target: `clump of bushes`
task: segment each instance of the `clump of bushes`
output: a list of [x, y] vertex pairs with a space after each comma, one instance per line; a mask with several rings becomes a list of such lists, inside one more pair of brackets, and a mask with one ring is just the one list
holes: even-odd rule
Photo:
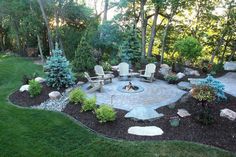
[[29, 83], [29, 92], [31, 97], [33, 97], [37, 96], [41, 93], [42, 89], [42, 85], [38, 82], [34, 80], [30, 80]]
[[114, 121], [116, 117], [116, 113], [114, 109], [108, 105], [104, 105], [106, 104], [102, 105], [97, 109], [95, 110], [96, 116], [99, 121], [100, 122], [102, 123], [110, 121]]
[[85, 93], [79, 88], [72, 90], [69, 95], [69, 101], [72, 103], [76, 104], [83, 103], [85, 101], [86, 97]]
[[82, 112], [87, 111], [92, 111], [96, 109], [96, 98], [95, 97], [93, 98], [89, 98], [84, 100], [81, 110]]
[[111, 63], [110, 65], [108, 62], [102, 62], [101, 65], [103, 67], [104, 71], [111, 71], [112, 69]]
[[38, 73], [33, 73], [33, 75], [23, 75], [22, 82], [23, 85], [28, 84], [29, 84], [30, 80], [35, 79], [38, 75]]
[[197, 121], [198, 121], [203, 124], [206, 125], [212, 124], [214, 121], [210, 108], [210, 106], [216, 99], [216, 95], [214, 90], [215, 89], [210, 86], [205, 86], [199, 85], [192, 89], [191, 93], [192, 97], [199, 101], [202, 107], [202, 109], [197, 116]]
[[168, 75], [167, 75], [163, 78], [170, 84], [176, 84], [178, 80], [178, 77], [176, 75], [172, 74]]

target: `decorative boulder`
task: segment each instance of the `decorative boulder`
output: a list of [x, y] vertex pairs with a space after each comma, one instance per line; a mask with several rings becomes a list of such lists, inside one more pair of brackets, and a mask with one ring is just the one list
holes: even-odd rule
[[36, 77], [35, 80], [36, 81], [40, 83], [42, 83], [46, 81], [44, 78], [40, 77]]
[[183, 118], [184, 117], [190, 116], [191, 115], [187, 110], [183, 109], [178, 109], [178, 110], [177, 114], [181, 117]]
[[159, 72], [163, 75], [165, 76], [169, 74], [171, 71], [171, 67], [170, 67], [166, 64], [162, 64], [160, 67], [160, 68]]
[[227, 118], [232, 121], [234, 121], [236, 118], [236, 112], [233, 111], [229, 109], [225, 108], [226, 109], [222, 109], [220, 113], [220, 116], [223, 117]]
[[177, 86], [179, 89], [188, 91], [192, 89], [192, 87], [190, 83], [188, 82], [182, 82], [184, 81], [180, 82], [177, 84]]
[[190, 69], [192, 68], [185, 68], [184, 73], [185, 75], [189, 75], [200, 76], [200, 73], [196, 70]]
[[21, 92], [28, 91], [29, 89], [29, 85], [22, 85], [20, 89], [18, 90]]
[[134, 127], [130, 127], [128, 130], [128, 133], [131, 134], [141, 136], [155, 136], [162, 135], [164, 133], [162, 129], [158, 127], [154, 126], [143, 126], [145, 127], [139, 126], [132, 126]]
[[179, 72], [179, 74], [178, 72], [176, 76], [178, 77], [178, 79], [182, 79], [185, 75], [184, 73]]
[[231, 61], [233, 62], [226, 62], [224, 65], [224, 70], [231, 71], [232, 71], [236, 70], [236, 62], [234, 61], [235, 62]]
[[61, 97], [61, 93], [57, 91], [53, 91], [48, 94], [51, 100], [52, 99], [59, 99]]

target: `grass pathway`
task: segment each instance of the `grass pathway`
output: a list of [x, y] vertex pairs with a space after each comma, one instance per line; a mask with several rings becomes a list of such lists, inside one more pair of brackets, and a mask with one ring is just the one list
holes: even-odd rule
[[35, 65], [30, 61], [21, 58], [2, 56], [1, 54], [0, 59], [0, 157], [12, 157], [16, 156], [21, 157], [55, 157], [66, 156], [71, 157], [75, 156], [84, 157], [184, 157], [229, 157], [234, 156], [233, 154], [219, 149], [193, 143], [176, 141], [162, 142], [133, 142], [112, 140], [101, 137], [91, 132], [77, 124], [69, 118], [59, 113], [47, 111], [28, 109], [19, 108], [12, 105], [8, 102], [7, 98], [9, 94], [20, 87], [21, 79], [24, 74], [32, 74], [35, 72], [42, 73], [42, 67]]

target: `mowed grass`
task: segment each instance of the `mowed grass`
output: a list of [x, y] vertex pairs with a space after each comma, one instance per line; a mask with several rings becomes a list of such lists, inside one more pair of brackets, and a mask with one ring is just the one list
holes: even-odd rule
[[72, 157], [76, 156], [81, 157], [230, 157], [235, 156], [234, 154], [223, 150], [202, 145], [186, 142], [177, 141], [143, 142], [134, 142], [108, 139], [97, 135], [84, 128], [66, 116], [62, 114], [54, 112], [19, 108], [14, 106], [9, 103], [7, 98], [9, 94], [20, 87], [23, 74], [32, 74], [35, 72], [42, 74], [42, 67], [35, 65], [30, 61], [17, 57], [9, 57], [1, 55], [0, 58], [0, 157], [12, 157], [16, 156], [23, 157], [59, 157], [61, 156]]

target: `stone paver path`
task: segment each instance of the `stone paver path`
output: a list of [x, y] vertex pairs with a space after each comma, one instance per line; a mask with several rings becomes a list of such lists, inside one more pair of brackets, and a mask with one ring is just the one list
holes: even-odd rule
[[142, 92], [138, 93], [124, 93], [119, 91], [118, 89], [120, 86], [124, 86], [128, 84], [130, 82], [128, 81], [120, 81], [116, 78], [114, 78], [112, 83], [104, 85], [103, 90], [103, 92], [100, 92], [88, 93], [87, 86], [88, 88], [88, 84], [83, 85], [83, 90], [87, 93], [88, 97], [96, 96], [97, 98], [97, 104], [107, 104], [111, 105], [115, 108], [122, 109], [128, 111], [136, 107], [151, 107], [152, 109], [156, 109], [163, 106], [173, 103], [180, 99], [182, 95], [186, 93], [185, 91], [178, 89], [176, 85], [171, 85], [166, 83], [165, 81], [157, 80], [152, 83], [142, 82], [138, 79], [134, 77], [131, 81], [134, 85], [138, 85], [143, 87], [144, 89]]
[[217, 78], [218, 80], [222, 82], [225, 86], [225, 92], [231, 95], [236, 97], [236, 73], [234, 72], [230, 72], [221, 77]]

